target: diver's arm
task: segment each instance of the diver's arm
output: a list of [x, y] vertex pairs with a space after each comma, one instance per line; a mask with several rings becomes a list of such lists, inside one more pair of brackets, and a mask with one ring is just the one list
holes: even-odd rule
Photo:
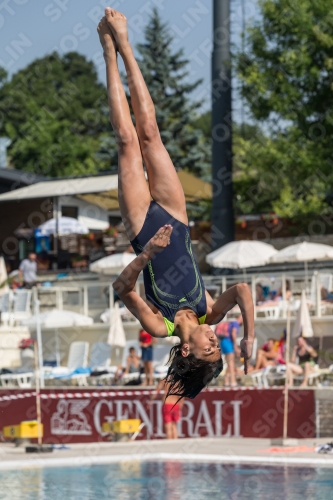
[[162, 316], [159, 312], [154, 313], [141, 297], [135, 291], [135, 285], [140, 273], [154, 256], [165, 248], [170, 242], [170, 238], [172, 231], [172, 226], [166, 225], [157, 231], [153, 238], [146, 244], [142, 252], [126, 267], [113, 284], [114, 290], [129, 310], [140, 322], [143, 328], [153, 337], [168, 337], [167, 329]]
[[207, 307], [207, 313], [206, 322], [209, 324], [215, 324], [222, 320], [228, 311], [232, 309], [235, 305], [239, 305], [242, 314], [244, 327], [244, 337], [242, 340], [240, 345], [244, 362], [245, 373], [247, 373], [247, 360], [251, 358], [254, 339], [254, 309], [252, 295], [249, 286], [244, 283], [240, 283], [231, 287], [221, 294], [221, 295], [211, 307]]
[[113, 287], [119, 297], [123, 300], [123, 297], [128, 293], [134, 291], [136, 282], [140, 273], [154, 256], [162, 251], [166, 246], [170, 244], [170, 239], [173, 227], [169, 225], [165, 225], [159, 229], [155, 235], [150, 239], [143, 249], [143, 251], [126, 267], [113, 284]]

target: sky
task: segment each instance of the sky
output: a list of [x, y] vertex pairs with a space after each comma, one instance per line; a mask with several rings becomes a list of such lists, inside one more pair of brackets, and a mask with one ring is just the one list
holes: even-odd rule
[[[0, 55], [0, 64], [11, 75], [27, 65], [37, 58], [41, 58], [54, 50], [61, 54], [71, 51], [76, 51], [84, 55], [95, 63], [100, 80], [105, 83], [105, 71], [101, 48], [95, 28], [103, 14], [104, 7], [109, 6], [121, 11], [125, 14], [128, 20], [130, 42], [134, 45], [143, 40], [143, 30], [149, 19], [149, 14], [154, 6], [158, 9], [163, 20], [168, 23], [174, 38], [173, 46], [175, 50], [183, 48], [186, 57], [189, 61], [190, 80], [203, 79], [203, 82], [193, 94], [192, 98], [202, 103], [202, 110], [208, 109], [210, 105], [210, 87], [212, 20], [213, 0], [39, 0], [0, 0], [0, 32], [1, 36]], [[232, 0], [232, 23], [233, 43], [240, 47], [240, 33], [242, 29], [242, 0]], [[247, 19], [256, 16], [256, 0], [244, 0]], [[240, 111], [240, 106], [235, 91], [233, 104], [236, 121]]]

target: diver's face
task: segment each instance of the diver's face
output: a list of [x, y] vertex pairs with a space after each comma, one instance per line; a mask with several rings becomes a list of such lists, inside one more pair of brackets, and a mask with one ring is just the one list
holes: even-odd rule
[[218, 360], [221, 356], [221, 352], [219, 343], [217, 338], [215, 334], [211, 328], [207, 325], [199, 325], [191, 332], [188, 344], [188, 349], [187, 354], [182, 353], [184, 355], [193, 354], [196, 358], [213, 362]]

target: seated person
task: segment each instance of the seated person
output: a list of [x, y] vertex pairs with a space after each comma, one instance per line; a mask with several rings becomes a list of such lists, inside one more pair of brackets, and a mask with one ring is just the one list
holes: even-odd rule
[[259, 370], [267, 367], [268, 366], [274, 366], [279, 363], [280, 354], [277, 348], [275, 339], [270, 338], [258, 351], [255, 365], [254, 370]]
[[255, 287], [256, 305], [263, 303], [265, 300], [264, 291], [262, 285], [259, 283], [257, 283]]
[[329, 302], [333, 302], [333, 292], [328, 292], [328, 290], [324, 287], [321, 284], [320, 288], [321, 296], [321, 300]]
[[129, 354], [126, 360], [126, 367], [118, 366], [118, 368], [115, 377], [115, 381], [119, 380], [122, 376], [129, 374], [137, 373], [139, 377], [140, 372], [141, 358], [137, 355], [134, 347], [129, 348]]
[[[304, 387], [308, 385], [309, 374], [314, 371], [314, 368], [318, 357], [317, 353], [311, 346], [307, 344], [305, 339], [301, 336], [297, 338], [297, 343], [294, 347], [292, 355], [291, 360], [287, 365], [287, 383], [289, 386], [293, 386], [293, 378], [294, 374], [300, 375], [304, 375], [304, 379], [302, 383], [301, 382], [301, 387]], [[296, 358], [298, 358], [298, 365], [296, 362]]]
[[[290, 282], [287, 278], [286, 283], [286, 287], [285, 300], [290, 300], [292, 295], [292, 294]], [[281, 300], [283, 297], [283, 292], [282, 285], [278, 290], [274, 300]]]
[[[279, 301], [283, 299], [283, 291], [281, 286], [277, 291], [273, 298], [270, 300], [266, 300], [260, 304], [257, 308], [258, 310], [263, 309], [270, 307], [277, 306]], [[289, 280], [286, 280], [286, 287], [285, 300], [290, 300], [292, 296], [292, 293]]]

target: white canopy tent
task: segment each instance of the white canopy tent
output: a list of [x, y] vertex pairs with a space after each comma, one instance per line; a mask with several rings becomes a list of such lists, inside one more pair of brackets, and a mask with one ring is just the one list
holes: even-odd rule
[[227, 244], [210, 253], [206, 257], [206, 262], [212, 266], [218, 268], [244, 269], [250, 267], [265, 265], [274, 254], [277, 253], [276, 249], [271, 245], [263, 242], [250, 240], [242, 240], [240, 241], [235, 241]]
[[136, 255], [133, 253], [124, 252], [111, 255], [98, 260], [92, 263], [89, 267], [90, 271], [102, 274], [111, 275], [117, 275], [121, 273], [125, 268], [128, 265], [136, 258]]

